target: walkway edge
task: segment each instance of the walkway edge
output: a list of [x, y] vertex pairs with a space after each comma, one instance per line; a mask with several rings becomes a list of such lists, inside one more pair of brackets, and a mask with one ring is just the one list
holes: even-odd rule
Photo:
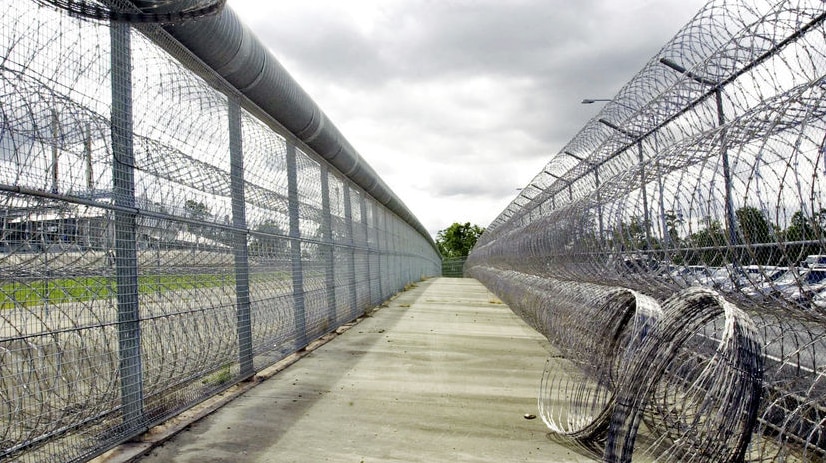
[[196, 422], [210, 415], [243, 394], [254, 388], [264, 381], [279, 373], [322, 346], [326, 344], [358, 324], [378, 310], [385, 307], [390, 300], [394, 299], [401, 293], [397, 293], [378, 307], [368, 309], [365, 313], [354, 320], [342, 325], [332, 332], [326, 334], [309, 343], [307, 347], [290, 355], [257, 373], [251, 380], [238, 383], [208, 399], [189, 408], [162, 423], [151, 428], [145, 433], [133, 440], [119, 445], [90, 460], [89, 463], [131, 463], [136, 461], [154, 448], [161, 445]]

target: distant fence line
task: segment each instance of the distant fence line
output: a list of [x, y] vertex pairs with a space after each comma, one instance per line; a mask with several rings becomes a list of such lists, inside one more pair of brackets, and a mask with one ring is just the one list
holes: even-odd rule
[[564, 368], [546, 370], [540, 401], [541, 415], [556, 437], [607, 461], [631, 461], [631, 456], [665, 461], [819, 461], [826, 458], [826, 263], [826, 210], [823, 180], [826, 175], [826, 6], [820, 1], [713, 0], [709, 3], [563, 147], [489, 226], [468, 259], [465, 271], [485, 284], [551, 341]]
[[[169, 33], [185, 34], [194, 43], [197, 29], [186, 23], [167, 26], [80, 19], [42, 1], [3, 1], [0, 23], [0, 118], [0, 461], [83, 461], [259, 371], [363, 313], [413, 282], [440, 273], [441, 258], [424, 228], [349, 145], [305, 94], [286, 94], [270, 87], [255, 87], [258, 93], [299, 115], [306, 113], [322, 126], [297, 135], [287, 118], [267, 111], [232, 80], [260, 70], [233, 65], [218, 70]], [[246, 39], [246, 52], [268, 61], [271, 79], [299, 88], [264, 50]], [[228, 9], [202, 22], [249, 33]]]
[[442, 276], [447, 277], [460, 278], [464, 276], [464, 265], [468, 257], [444, 257], [442, 261]]

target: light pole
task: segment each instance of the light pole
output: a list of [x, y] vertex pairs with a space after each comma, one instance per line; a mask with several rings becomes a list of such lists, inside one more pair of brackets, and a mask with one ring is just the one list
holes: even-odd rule
[[627, 136], [636, 142], [635, 143], [638, 149], [638, 159], [640, 166], [640, 170], [641, 188], [644, 213], [644, 222], [646, 242], [649, 247], [651, 243], [650, 226], [650, 215], [648, 205], [644, 160], [644, 156], [642, 144], [642, 136], [630, 132], [603, 118], [597, 120], [604, 125]]
[[[595, 188], [597, 195], [597, 208], [598, 218], [599, 238], [600, 242], [602, 241], [604, 224], [603, 223], [603, 217], [601, 199], [600, 186], [599, 169], [600, 163], [593, 163], [568, 151], [563, 151], [562, 153], [579, 161], [591, 165], [593, 168], [595, 183]], [[569, 189], [569, 195], [572, 195]]]
[[592, 104], [597, 102], [601, 102], [612, 103], [625, 108], [634, 112], [638, 111], [639, 108], [636, 108], [630, 105], [614, 99], [607, 99], [599, 98], [593, 99], [587, 98], [589, 99], [582, 99], [580, 104]]
[[[646, 186], [646, 180], [644, 164], [644, 156], [642, 144], [643, 135], [632, 133], [601, 117], [598, 121], [607, 126], [628, 136], [635, 141], [638, 149], [638, 158], [640, 165], [641, 184], [644, 214], [646, 243], [651, 246], [651, 238], [650, 227], [651, 225]], [[592, 104], [596, 102], [605, 102], [617, 104], [633, 111], [638, 110], [628, 105], [613, 99], [595, 98], [587, 98], [581, 100], [581, 104]], [[664, 209], [661, 196], [660, 207], [660, 215], [664, 218]], [[658, 177], [658, 181], [661, 186], [661, 178]]]
[[[560, 181], [566, 184], [569, 195], [569, 201], [572, 201], [572, 195], [571, 182], [562, 177], [555, 174], [546, 169], [542, 171], [548, 175], [559, 181]], [[553, 199], [555, 203], [555, 196], [556, 195], [552, 196], [552, 201]], [[555, 204], [554, 207], [555, 209]]]
[[[724, 128], [721, 132], [721, 159], [723, 170], [725, 193], [725, 201], [726, 223], [729, 233], [729, 239], [732, 246], [736, 246], [738, 242], [736, 226], [736, 219], [733, 205], [732, 192], [732, 182], [726, 142], [726, 132]], [[715, 96], [718, 121], [718, 126], [722, 127], [725, 123], [722, 96], [722, 84], [718, 82], [696, 74], [677, 63], [664, 57], [659, 60], [660, 63], [685, 76], [701, 84], [712, 87]]]

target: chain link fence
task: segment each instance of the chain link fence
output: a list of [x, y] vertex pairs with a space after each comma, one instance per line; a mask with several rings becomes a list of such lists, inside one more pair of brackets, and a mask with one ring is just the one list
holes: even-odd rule
[[466, 257], [456, 257], [452, 258], [448, 257], [443, 257], [442, 262], [442, 271], [441, 275], [444, 277], [457, 278], [464, 278], [464, 265], [467, 259]]
[[631, 457], [663, 461], [822, 461], [826, 456], [826, 218], [824, 186], [826, 146], [826, 8], [822, 1], [712, 0], [668, 42], [534, 178], [489, 226], [468, 259], [466, 273], [479, 279], [552, 342], [555, 359], [544, 376], [539, 408], [553, 436], [607, 461], [631, 461]]
[[[267, 367], [384, 301], [412, 281], [439, 274], [441, 262], [434, 243], [415, 218], [357, 155], [329, 156], [305, 140], [328, 133], [317, 130], [297, 135], [246, 95], [234, 83], [173, 37], [169, 31], [186, 25], [135, 24], [84, 19], [38, 1], [1, 1], [0, 29], [0, 305], [0, 461], [83, 461]], [[351, 150], [344, 140], [326, 146], [335, 153]], [[344, 170], [340, 159], [362, 164]], [[246, 67], [229, 69], [243, 78]], [[273, 90], [266, 97], [277, 100], [283, 95]], [[214, 22], [233, 14], [227, 8]]]

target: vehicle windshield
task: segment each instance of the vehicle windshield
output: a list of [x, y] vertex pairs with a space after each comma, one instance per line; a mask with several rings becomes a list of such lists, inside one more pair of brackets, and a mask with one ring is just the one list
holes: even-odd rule
[[799, 277], [797, 270], [790, 269], [786, 272], [774, 281], [778, 284], [792, 284], [796, 282]]
[[812, 255], [807, 257], [804, 261], [806, 263], [811, 265], [812, 264], [826, 264], [826, 255]]
[[807, 274], [806, 278], [806, 282], [810, 284], [814, 284], [824, 282], [826, 279], [826, 270], [812, 270]]
[[782, 269], [774, 269], [766, 271], [766, 275], [769, 279], [774, 280], [778, 278], [786, 272], [786, 270]]

